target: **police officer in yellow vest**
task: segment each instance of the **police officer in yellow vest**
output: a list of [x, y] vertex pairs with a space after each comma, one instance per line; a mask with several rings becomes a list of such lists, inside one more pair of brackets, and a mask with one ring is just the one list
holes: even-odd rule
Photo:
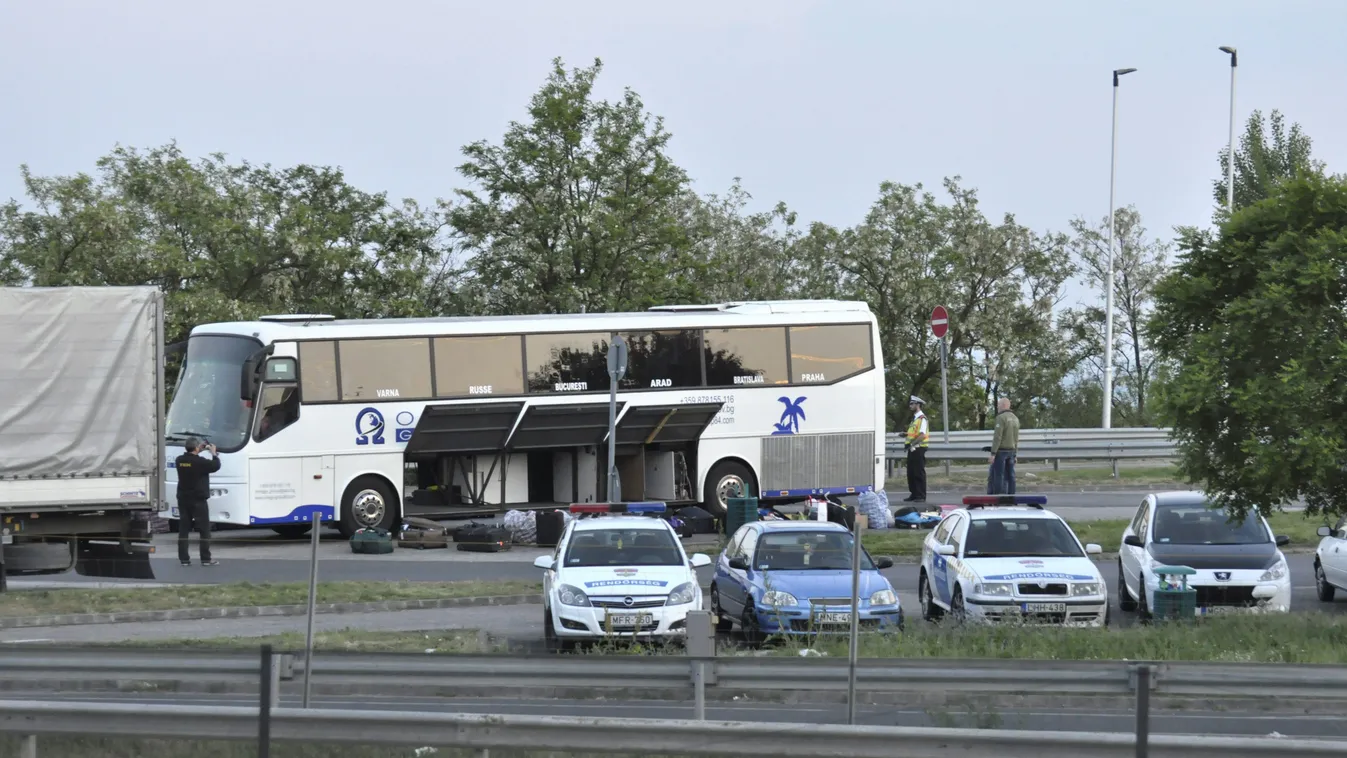
[[926, 499], [926, 454], [929, 441], [929, 427], [927, 417], [923, 410], [924, 402], [919, 396], [911, 395], [909, 406], [914, 415], [906, 432], [907, 460], [907, 475], [910, 494], [903, 502], [923, 503]]

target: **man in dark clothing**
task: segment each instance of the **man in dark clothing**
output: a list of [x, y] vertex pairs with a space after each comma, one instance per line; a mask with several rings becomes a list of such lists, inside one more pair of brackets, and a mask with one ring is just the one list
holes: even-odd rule
[[[218, 561], [212, 560], [210, 550], [210, 526], [208, 500], [210, 493], [210, 474], [220, 470], [220, 462], [214, 445], [205, 445], [197, 438], [189, 438], [185, 445], [185, 452], [174, 460], [178, 479], [177, 492], [177, 501], [179, 513], [179, 528], [178, 551], [180, 560], [184, 566], [190, 566], [189, 541], [194, 524], [200, 536], [200, 556], [202, 565], [211, 566], [218, 565]], [[209, 459], [200, 454], [204, 448], [212, 455]]]

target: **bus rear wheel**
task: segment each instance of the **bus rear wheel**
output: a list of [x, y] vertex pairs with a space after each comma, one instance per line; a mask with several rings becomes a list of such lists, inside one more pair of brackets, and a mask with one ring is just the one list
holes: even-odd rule
[[756, 493], [756, 484], [752, 473], [747, 466], [736, 461], [728, 460], [716, 463], [708, 473], [704, 485], [703, 507], [714, 516], [721, 517], [726, 515], [728, 508], [728, 498], [738, 496], [750, 496]]
[[367, 476], [358, 478], [348, 486], [342, 499], [340, 513], [337, 526], [342, 536], [349, 539], [358, 529], [374, 527], [392, 531], [394, 523], [397, 518], [398, 503], [390, 487], [381, 478]]

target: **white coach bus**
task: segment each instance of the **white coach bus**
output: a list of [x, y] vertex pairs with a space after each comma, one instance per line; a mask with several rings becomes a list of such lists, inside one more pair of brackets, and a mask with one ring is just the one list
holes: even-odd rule
[[[366, 320], [339, 320], [319, 315], [270, 316], [258, 321], [208, 324], [193, 328], [167, 422], [167, 461], [173, 461], [190, 435], [216, 444], [223, 466], [212, 478], [211, 519], [213, 523], [270, 527], [283, 534], [303, 535], [315, 510], [348, 536], [361, 526], [393, 527], [401, 515], [447, 515], [605, 500], [609, 382], [605, 356], [612, 334], [621, 335], [629, 344], [629, 371], [619, 384], [616, 432], [620, 490], [611, 500], [698, 503], [719, 514], [737, 484], [766, 499], [865, 492], [883, 483], [885, 450], [885, 389], [876, 320], [864, 302], [817, 300], [658, 307], [635, 313]], [[168, 469], [167, 492], [176, 519], [175, 471]]]

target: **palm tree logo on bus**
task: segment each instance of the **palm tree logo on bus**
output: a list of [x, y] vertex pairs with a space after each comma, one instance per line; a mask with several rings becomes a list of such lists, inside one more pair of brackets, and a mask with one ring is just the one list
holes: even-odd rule
[[802, 404], [806, 401], [807, 397], [798, 397], [793, 401], [788, 397], [783, 396], [778, 399], [785, 406], [780, 421], [774, 425], [776, 430], [772, 432], [772, 436], [790, 435], [799, 433], [800, 421], [807, 419]]

